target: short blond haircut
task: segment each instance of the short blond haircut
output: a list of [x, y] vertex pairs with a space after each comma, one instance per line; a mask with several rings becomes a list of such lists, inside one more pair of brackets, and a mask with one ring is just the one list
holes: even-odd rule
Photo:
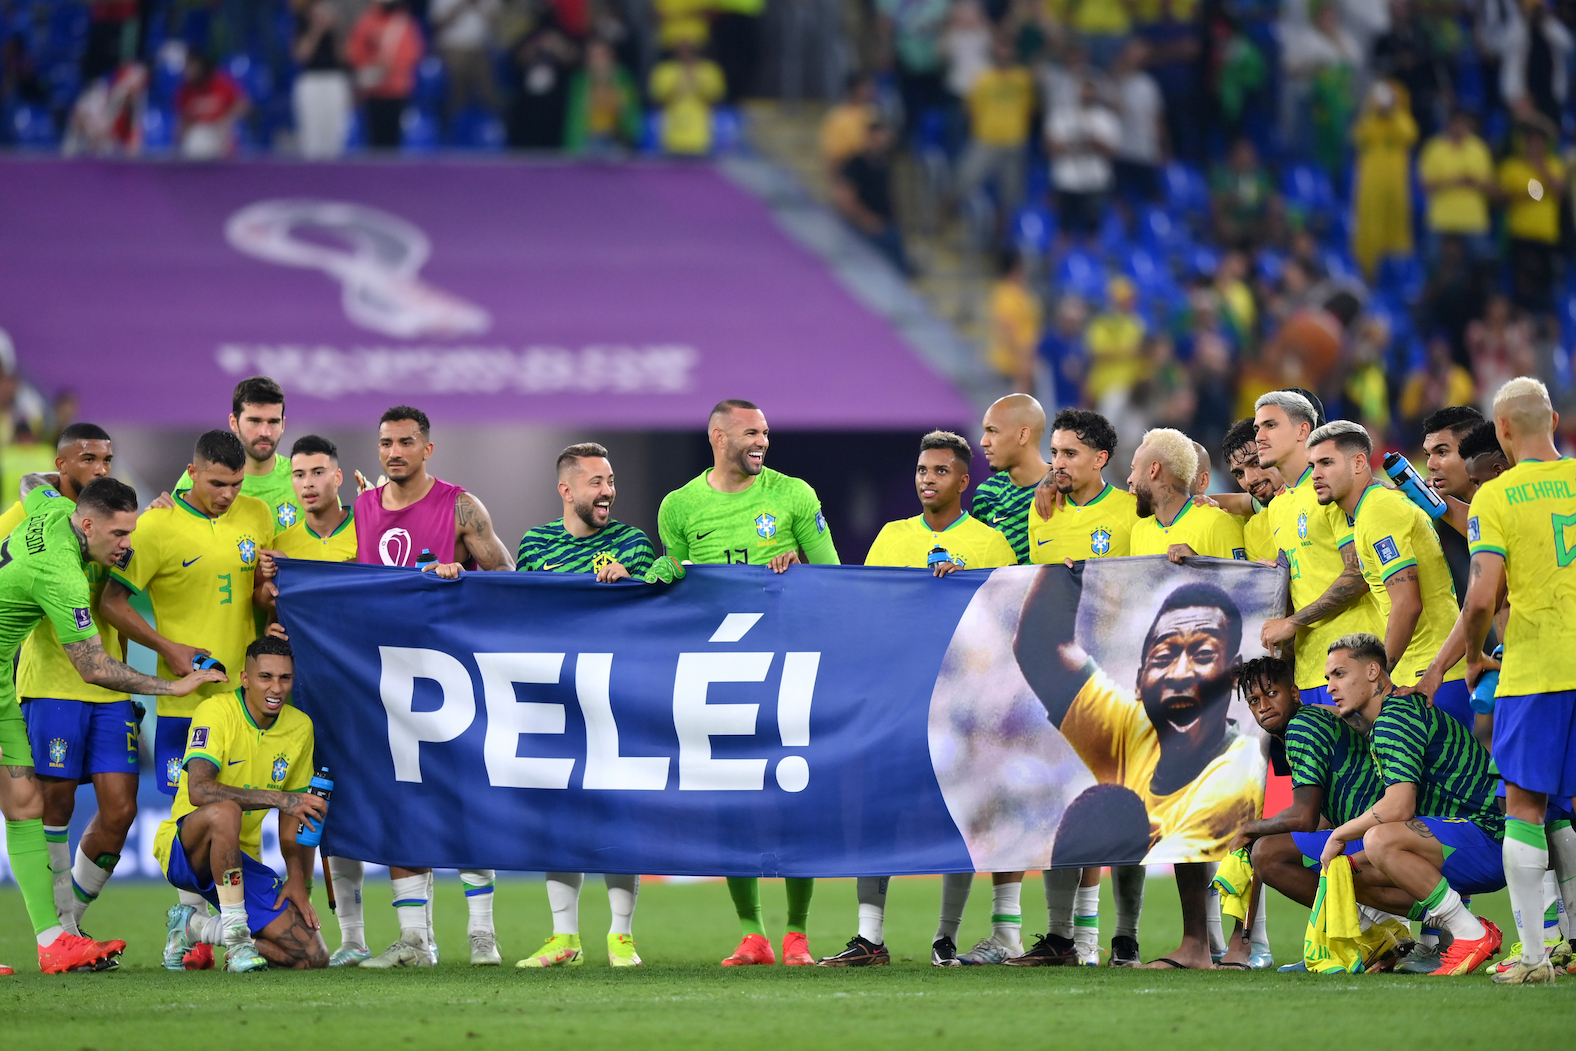
[[1184, 490], [1190, 492], [1199, 470], [1199, 459], [1192, 440], [1179, 430], [1168, 428], [1156, 428], [1148, 431], [1143, 435], [1141, 446], [1150, 448], [1156, 458], [1162, 465], [1182, 486]]
[[1518, 432], [1527, 435], [1551, 431], [1553, 427], [1553, 410], [1551, 401], [1546, 385], [1534, 377], [1520, 376], [1506, 382], [1495, 395], [1493, 406], [1493, 416], [1508, 418]]

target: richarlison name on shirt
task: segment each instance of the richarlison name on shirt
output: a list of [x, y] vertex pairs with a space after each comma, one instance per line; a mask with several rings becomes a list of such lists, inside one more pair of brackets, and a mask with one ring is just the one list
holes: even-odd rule
[[1533, 482], [1529, 482], [1518, 485], [1505, 485], [1504, 490], [1507, 504], [1512, 505], [1544, 499], [1573, 499], [1573, 494], [1567, 482], [1560, 479], [1550, 479]]

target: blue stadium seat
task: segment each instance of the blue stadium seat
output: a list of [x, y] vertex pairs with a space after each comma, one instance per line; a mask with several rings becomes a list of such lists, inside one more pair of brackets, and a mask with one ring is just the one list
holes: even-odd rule
[[1164, 208], [1153, 206], [1140, 211], [1138, 222], [1139, 242], [1157, 253], [1168, 255], [1181, 251], [1191, 240], [1185, 225]]
[[744, 143], [745, 133], [745, 121], [743, 113], [736, 107], [722, 105], [715, 109], [712, 116], [713, 152], [718, 154], [735, 152]]
[[145, 152], [151, 154], [163, 154], [171, 151], [174, 145], [175, 120], [172, 113], [162, 107], [150, 104], [145, 108], [142, 118], [143, 147]]
[[1178, 217], [1207, 208], [1209, 198], [1207, 183], [1201, 171], [1183, 162], [1173, 161], [1165, 166], [1162, 172], [1162, 179], [1167, 203]]
[[1108, 208], [1103, 215], [1096, 239], [1101, 251], [1109, 258], [1120, 258], [1129, 249], [1127, 226], [1121, 212], [1115, 208]]
[[1415, 255], [1387, 256], [1380, 259], [1376, 274], [1376, 286], [1378, 291], [1407, 304], [1415, 305], [1421, 298], [1426, 278], [1422, 265]]
[[1219, 253], [1212, 247], [1205, 245], [1194, 246], [1187, 256], [1186, 263], [1189, 274], [1206, 278], [1213, 278], [1218, 269], [1220, 258]]
[[438, 127], [436, 121], [418, 106], [408, 106], [403, 113], [401, 122], [403, 137], [402, 152], [408, 154], [429, 154], [435, 151], [438, 145]]
[[1055, 223], [1051, 212], [1040, 206], [1028, 206], [1020, 209], [1014, 219], [1012, 229], [1012, 240], [1020, 253], [1042, 258], [1048, 250], [1055, 231]]
[[1328, 176], [1322, 169], [1307, 163], [1288, 166], [1283, 175], [1282, 182], [1282, 193], [1289, 205], [1311, 212], [1329, 211], [1335, 204], [1335, 194]]
[[1074, 249], [1065, 256], [1057, 268], [1055, 282], [1062, 291], [1076, 294], [1092, 302], [1102, 302], [1105, 295], [1106, 273], [1098, 257], [1081, 249]]
[[440, 59], [435, 55], [429, 54], [417, 66], [414, 93], [414, 101], [421, 107], [430, 111], [436, 111], [443, 104], [446, 91], [446, 72]]
[[1263, 249], [1258, 253], [1255, 263], [1256, 270], [1261, 280], [1270, 285], [1279, 284], [1285, 263], [1285, 256], [1280, 252], [1270, 249]]

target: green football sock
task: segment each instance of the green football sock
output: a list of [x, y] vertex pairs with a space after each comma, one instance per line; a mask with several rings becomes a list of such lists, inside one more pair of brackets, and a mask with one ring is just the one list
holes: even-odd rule
[[60, 923], [54, 904], [53, 880], [43, 822], [39, 819], [6, 822], [7, 849], [13, 876], [21, 892], [36, 936]]
[[742, 934], [747, 935], [754, 934], [764, 936], [758, 877], [726, 877], [727, 886], [741, 924]]
[[805, 933], [809, 909], [815, 882], [813, 878], [785, 878], [788, 911], [786, 932]]

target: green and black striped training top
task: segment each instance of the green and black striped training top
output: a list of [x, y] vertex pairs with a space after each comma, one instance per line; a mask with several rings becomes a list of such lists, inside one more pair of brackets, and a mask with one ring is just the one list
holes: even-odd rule
[[1368, 741], [1340, 720], [1333, 710], [1325, 706], [1305, 704], [1289, 722], [1284, 735], [1286, 757], [1292, 769], [1293, 787], [1316, 786], [1324, 791], [1322, 814], [1337, 827], [1370, 809], [1381, 797], [1385, 789], [1379, 770], [1371, 754]]
[[1496, 803], [1498, 778], [1493, 771], [1489, 753], [1460, 722], [1427, 704], [1416, 694], [1393, 694], [1384, 701], [1370, 733], [1370, 746], [1386, 786], [1406, 782], [1415, 783], [1417, 794], [1416, 812], [1418, 816], [1471, 820], [1498, 840], [1504, 835], [1504, 817]]
[[517, 550], [516, 571], [549, 571], [569, 573], [592, 573], [612, 562], [619, 562], [634, 578], [644, 575], [654, 561], [654, 548], [641, 529], [612, 520], [591, 537], [579, 538], [569, 533], [560, 519], [527, 531]]
[[1014, 485], [1009, 471], [1003, 470], [994, 473], [975, 488], [970, 512], [974, 518], [1000, 531], [1011, 545], [1020, 564], [1027, 564], [1030, 560], [1028, 529], [1028, 517], [1038, 483], [1022, 486]]

